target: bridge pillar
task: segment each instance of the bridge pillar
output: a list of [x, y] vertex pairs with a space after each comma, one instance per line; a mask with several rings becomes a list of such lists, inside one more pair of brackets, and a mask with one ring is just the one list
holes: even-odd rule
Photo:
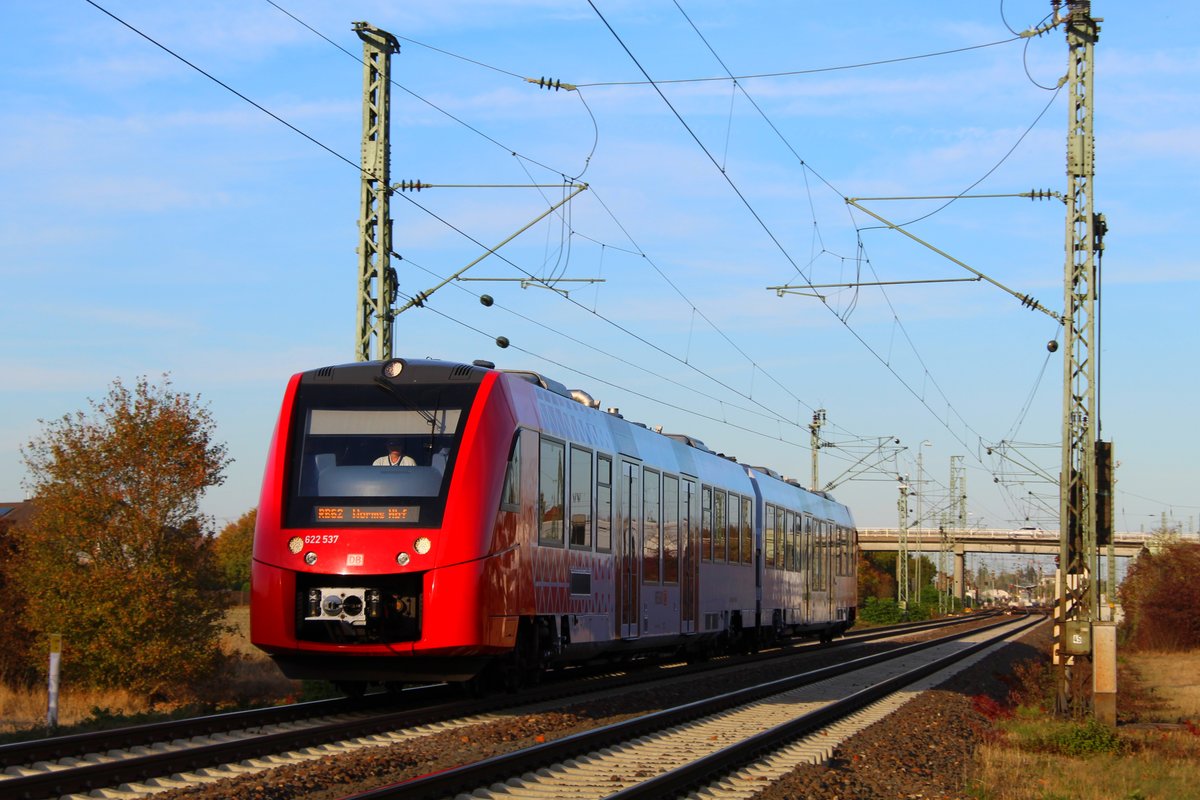
[[960, 544], [955, 546], [953, 555], [954, 563], [954, 592], [961, 606], [964, 600], [965, 594], [965, 548]]

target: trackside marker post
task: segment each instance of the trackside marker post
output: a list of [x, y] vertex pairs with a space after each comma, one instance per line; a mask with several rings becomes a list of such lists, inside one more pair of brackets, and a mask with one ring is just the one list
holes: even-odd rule
[[50, 652], [49, 659], [47, 727], [52, 730], [58, 727], [58, 703], [60, 666], [62, 646], [62, 634], [50, 634], [49, 638]]

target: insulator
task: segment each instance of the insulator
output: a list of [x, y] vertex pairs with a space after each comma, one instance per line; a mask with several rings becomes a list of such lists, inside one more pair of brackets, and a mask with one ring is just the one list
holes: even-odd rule
[[422, 188], [427, 188], [428, 184], [423, 184], [418, 180], [403, 180], [398, 185], [399, 191], [415, 191], [419, 192]]
[[417, 307], [423, 307], [425, 302], [428, 298], [429, 295], [425, 292], [419, 290], [413, 298], [413, 305]]

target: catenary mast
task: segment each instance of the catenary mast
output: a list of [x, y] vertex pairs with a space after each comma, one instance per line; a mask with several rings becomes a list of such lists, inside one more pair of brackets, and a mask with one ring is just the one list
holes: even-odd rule
[[1085, 699], [1077, 688], [1084, 673], [1072, 674], [1092, 656], [1091, 627], [1099, 606], [1098, 581], [1096, 444], [1098, 423], [1098, 358], [1096, 310], [1098, 276], [1096, 259], [1103, 223], [1094, 216], [1093, 49], [1099, 34], [1098, 20], [1092, 19], [1090, 0], [1068, 0], [1063, 22], [1069, 47], [1067, 164], [1068, 192], [1067, 198], [1064, 327], [1064, 375], [1062, 464], [1060, 480], [1060, 581], [1056, 625], [1055, 662], [1058, 681], [1058, 711], [1080, 715]]
[[353, 28], [363, 42], [364, 88], [361, 157], [361, 182], [358, 256], [356, 360], [388, 359], [392, 356], [393, 306], [397, 289], [397, 276], [389, 261], [392, 250], [392, 222], [389, 208], [390, 186], [390, 56], [399, 50], [399, 43], [393, 35], [365, 22], [354, 22]]

